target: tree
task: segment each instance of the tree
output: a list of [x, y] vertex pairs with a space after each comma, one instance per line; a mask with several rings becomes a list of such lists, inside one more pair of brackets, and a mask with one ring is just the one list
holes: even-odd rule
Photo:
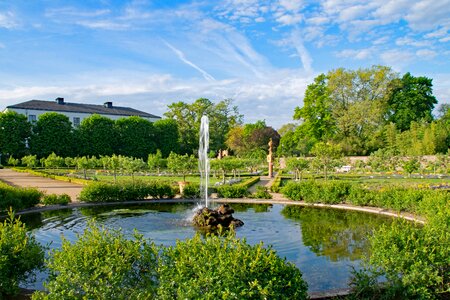
[[415, 157], [411, 157], [413, 158], [409, 158], [403, 162], [403, 169], [408, 175], [408, 177], [411, 177], [411, 174], [418, 171], [420, 167], [420, 161]]
[[160, 169], [165, 166], [165, 161], [162, 157], [162, 152], [158, 149], [157, 148], [156, 154], [149, 154], [148, 157], [147, 163], [150, 170], [156, 170], [159, 175], [160, 173]]
[[132, 116], [133, 117], [121, 118], [115, 121], [115, 129], [118, 135], [118, 148], [117, 153], [129, 157], [146, 158], [150, 152], [151, 153], [155, 152], [156, 148], [156, 140], [157, 140], [153, 123], [140, 117]]
[[170, 170], [175, 173], [181, 174], [183, 176], [183, 180], [185, 183], [186, 179], [186, 175], [190, 172], [197, 166], [197, 162], [196, 158], [192, 155], [184, 154], [185, 155], [180, 155], [173, 152], [171, 152], [167, 160], [167, 165]]
[[30, 141], [31, 151], [39, 157], [46, 157], [52, 153], [61, 156], [71, 156], [73, 152], [72, 137], [72, 124], [67, 116], [53, 112], [46, 112], [39, 117], [33, 129], [33, 134]]
[[48, 155], [48, 156], [45, 160], [45, 167], [48, 168], [56, 168], [56, 169], [60, 167], [64, 164], [64, 158], [60, 157], [53, 152], [52, 153]]
[[156, 148], [161, 150], [162, 157], [167, 157], [172, 152], [178, 153], [180, 149], [179, 138], [178, 125], [175, 119], [162, 119], [153, 123], [155, 131], [156, 141]]
[[430, 122], [433, 120], [432, 111], [437, 101], [432, 92], [432, 79], [423, 76], [415, 77], [408, 72], [401, 79], [395, 81], [395, 87], [391, 96], [388, 101], [388, 108], [389, 118], [388, 120], [396, 124], [397, 128], [402, 131], [408, 130], [412, 121], [422, 121]]
[[29, 155], [22, 157], [22, 161], [21, 159], [22, 164], [27, 166], [29, 168], [33, 168], [37, 166], [37, 161], [38, 163], [37, 156], [35, 155]]
[[[21, 157], [25, 155], [28, 151], [26, 147], [27, 143], [26, 141], [31, 135], [31, 124], [27, 120], [25, 116], [12, 111], [9, 111], [4, 113], [0, 113], [0, 154], [6, 154], [13, 155], [17, 157]], [[1, 160], [0, 163], [1, 166]]]
[[215, 104], [208, 99], [201, 98], [190, 104], [179, 101], [168, 106], [169, 111], [165, 113], [165, 116], [176, 121], [178, 125], [180, 148], [180, 153], [194, 153], [198, 147], [199, 133], [201, 121], [201, 117], [205, 115], [209, 117], [210, 133], [210, 149], [215, 150], [224, 149], [226, 135], [230, 129], [242, 123], [242, 115], [239, 114], [236, 106], [232, 106], [232, 100], [226, 99]]
[[336, 160], [342, 157], [342, 151], [340, 146], [330, 143], [318, 142], [320, 143], [315, 144], [311, 151], [312, 154], [315, 155], [315, 159], [318, 166], [323, 168], [325, 179], [326, 181], [328, 177], [328, 170], [332, 167], [336, 165]]
[[114, 121], [106, 117], [95, 114], [82, 121], [78, 129], [80, 133], [82, 154], [85, 155], [93, 155], [97, 156], [102, 155], [111, 155], [116, 152], [117, 146], [117, 133], [114, 126]]
[[307, 159], [303, 158], [299, 158], [291, 157], [293, 158], [288, 158], [286, 161], [287, 168], [295, 171], [295, 180], [302, 180], [302, 175], [303, 171], [307, 169], [309, 166], [309, 162]]
[[146, 168], [146, 163], [140, 158], [124, 157], [123, 160], [123, 167], [125, 171], [131, 174], [133, 183], [133, 185], [135, 181], [134, 178], [134, 174], [137, 172], [141, 171]]

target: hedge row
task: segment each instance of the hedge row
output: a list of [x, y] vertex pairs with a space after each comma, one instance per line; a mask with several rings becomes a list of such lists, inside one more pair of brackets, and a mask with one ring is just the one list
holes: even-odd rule
[[224, 198], [242, 198], [249, 195], [248, 188], [259, 181], [261, 177], [257, 176], [255, 176], [248, 179], [241, 183], [232, 185], [227, 185], [219, 186], [217, 189], [218, 196]]
[[173, 198], [176, 193], [175, 189], [169, 182], [157, 181], [143, 182], [137, 181], [133, 183], [131, 182], [118, 183], [114, 184], [101, 182], [92, 183], [85, 187], [83, 189], [80, 194], [79, 199], [85, 202], [115, 202], [139, 200], [150, 198], [158, 199], [163, 198]]
[[282, 172], [284, 171], [280, 170], [277, 174], [273, 182], [271, 187], [270, 188], [271, 191], [277, 193], [280, 191], [281, 187]]
[[366, 188], [357, 184], [353, 184], [348, 182], [330, 181], [326, 182], [309, 180], [300, 182], [289, 182], [286, 186], [282, 188], [282, 193], [288, 198], [292, 200], [304, 201], [310, 203], [318, 203], [333, 204], [346, 203], [361, 206], [371, 206], [390, 209], [400, 211], [421, 212], [422, 208], [421, 203], [428, 198], [440, 198], [438, 197], [450, 198], [448, 191], [426, 190], [423, 189], [403, 188], [392, 186], [385, 187], [377, 190]]
[[14, 210], [19, 210], [27, 208], [32, 207], [39, 203], [43, 195], [43, 193], [34, 188], [16, 188], [8, 185], [0, 181], [0, 211], [6, 210], [10, 208], [10, 207]]

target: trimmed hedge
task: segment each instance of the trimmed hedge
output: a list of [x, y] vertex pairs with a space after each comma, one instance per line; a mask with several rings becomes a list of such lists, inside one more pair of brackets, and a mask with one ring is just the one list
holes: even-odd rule
[[280, 170], [277, 174], [273, 182], [271, 187], [270, 188], [271, 191], [277, 193], [280, 191], [281, 187], [282, 172], [284, 171]]
[[157, 199], [162, 198], [173, 198], [175, 194], [174, 188], [167, 182], [158, 181], [144, 182], [137, 181], [133, 183], [129, 182], [112, 184], [110, 183], [98, 182], [92, 183], [82, 189], [79, 197], [81, 201], [88, 202], [115, 202], [141, 200], [149, 198]]
[[58, 195], [54, 194], [49, 194], [51, 195], [45, 195], [42, 200], [41, 202], [45, 205], [55, 205], [59, 204], [62, 205], [66, 205], [71, 202], [71, 199], [69, 195], [65, 194]]
[[32, 207], [39, 203], [43, 195], [43, 193], [35, 188], [18, 188], [10, 186], [0, 181], [0, 211], [9, 209], [10, 207], [14, 210], [19, 210]]
[[219, 197], [224, 198], [241, 198], [245, 197], [249, 195], [248, 188], [252, 185], [256, 183], [260, 180], [260, 176], [254, 176], [256, 177], [252, 177], [241, 183], [232, 185], [225, 185], [217, 187], [217, 192]]
[[418, 210], [423, 208], [422, 201], [427, 198], [449, 197], [448, 191], [430, 190], [389, 186], [377, 190], [369, 189], [359, 185], [346, 182], [332, 181], [323, 182], [319, 181], [308, 180], [300, 182], [289, 182], [286, 186], [282, 188], [282, 193], [288, 198], [292, 200], [304, 201], [310, 203], [320, 203], [331, 204], [346, 203], [361, 206], [372, 206], [390, 209], [397, 211], [421, 212]]

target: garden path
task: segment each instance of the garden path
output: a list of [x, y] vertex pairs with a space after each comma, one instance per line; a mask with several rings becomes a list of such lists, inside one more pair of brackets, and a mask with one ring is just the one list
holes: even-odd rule
[[32, 175], [26, 172], [19, 172], [6, 168], [0, 170], [0, 180], [8, 184], [18, 187], [34, 187], [41, 191], [45, 192], [47, 194], [68, 194], [71, 198], [72, 202], [79, 202], [78, 198], [81, 191], [83, 187], [83, 185], [46, 178], [38, 176]]

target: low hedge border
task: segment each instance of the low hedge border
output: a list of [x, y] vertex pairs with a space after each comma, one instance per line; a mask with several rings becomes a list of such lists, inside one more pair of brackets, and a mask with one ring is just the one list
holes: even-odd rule
[[44, 194], [40, 191], [35, 188], [24, 188], [14, 187], [0, 181], [0, 211], [6, 210], [10, 208], [10, 207], [14, 210], [19, 210], [28, 208], [33, 207], [39, 203]]
[[277, 174], [270, 188], [271, 191], [277, 193], [280, 191], [281, 187], [281, 183], [282, 175], [283, 171], [281, 169]]
[[238, 184], [230, 185], [224, 185], [217, 187], [217, 193], [219, 197], [224, 198], [242, 198], [248, 196], [249, 194], [248, 188], [253, 185], [260, 181], [260, 177], [258, 176], [254, 176]]
[[91, 183], [93, 181], [79, 178], [73, 178], [65, 176], [57, 175], [50, 174], [36, 170], [25, 168], [27, 169], [21, 168], [15, 168], [17, 167], [11, 169], [18, 172], [26, 173], [30, 173], [29, 174], [47, 178], [55, 179], [56, 180], [74, 183], [83, 185], [87, 185]]

